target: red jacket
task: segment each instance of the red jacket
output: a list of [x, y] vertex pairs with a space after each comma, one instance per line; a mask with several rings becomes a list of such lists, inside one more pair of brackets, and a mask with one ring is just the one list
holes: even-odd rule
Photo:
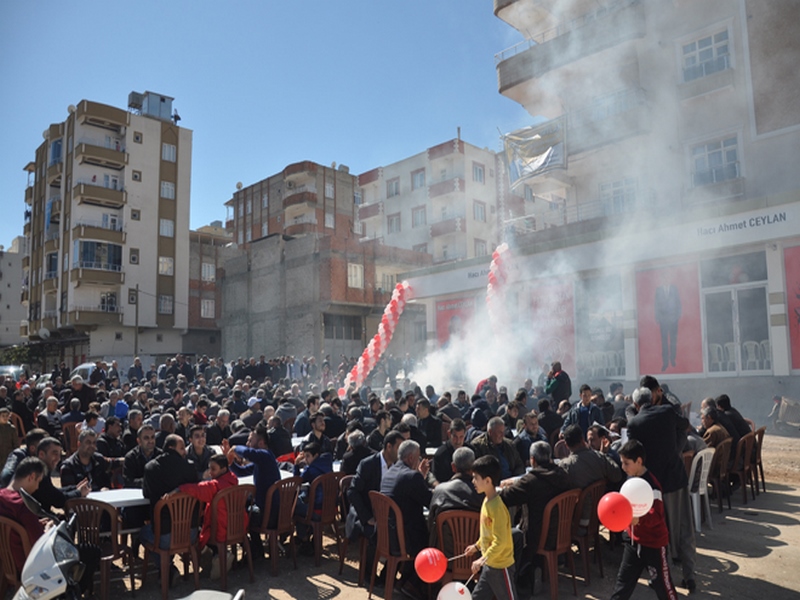
[[629, 534], [634, 542], [649, 548], [660, 548], [669, 545], [669, 534], [666, 522], [662, 496], [662, 489], [660, 484], [653, 474], [648, 470], [640, 477], [652, 485], [654, 496], [654, 501], [650, 510], [643, 516], [639, 518], [638, 524], [629, 528]]
[[[179, 487], [180, 491], [190, 495], [205, 503], [205, 509], [202, 527], [199, 539], [199, 547], [203, 548], [209, 541], [211, 536], [211, 522], [212, 518], [211, 507], [214, 496], [220, 491], [229, 487], [238, 485], [238, 479], [234, 473], [228, 471], [218, 479], [213, 479], [194, 484], [184, 484]], [[227, 522], [228, 514], [226, 505], [223, 501], [218, 506], [217, 520], [218, 526], [216, 542], [225, 542], [227, 535]], [[246, 512], [242, 518], [247, 519]]]

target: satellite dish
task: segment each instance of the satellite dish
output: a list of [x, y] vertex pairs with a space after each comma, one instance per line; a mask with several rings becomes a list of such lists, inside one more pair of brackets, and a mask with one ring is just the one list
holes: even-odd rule
[[42, 134], [43, 138], [43, 139], [47, 140], [49, 136], [49, 130], [47, 129], [45, 130], [44, 130]]
[[75, 105], [70, 104], [68, 107], [68, 111], [71, 115], [72, 114], [76, 111], [76, 109]]
[[243, 186], [242, 182], [237, 182], [236, 184], [236, 188], [237, 190], [241, 190]]
[[38, 333], [39, 337], [43, 339], [47, 339], [49, 338], [51, 334], [49, 330], [48, 329], [43, 327], [44, 328], [39, 329]]

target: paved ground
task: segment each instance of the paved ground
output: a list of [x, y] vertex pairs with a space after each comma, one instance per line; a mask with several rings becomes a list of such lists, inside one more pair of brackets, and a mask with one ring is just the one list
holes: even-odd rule
[[[733, 496], [733, 509], [719, 513], [712, 506], [714, 530], [705, 527], [697, 539], [698, 550], [697, 573], [698, 592], [692, 598], [779, 600], [800, 599], [800, 495], [800, 432], [796, 427], [782, 435], [767, 435], [763, 448], [768, 491], [743, 506], [740, 493]], [[299, 570], [293, 571], [289, 560], [281, 558], [282, 573], [276, 577], [270, 576], [267, 560], [256, 565], [256, 583], [249, 584], [246, 568], [230, 574], [229, 589], [245, 588], [248, 598], [323, 600], [339, 597], [348, 600], [363, 600], [367, 598], [367, 590], [357, 587], [356, 549], [351, 547], [343, 575], [339, 576], [335, 545], [331, 544], [320, 568], [314, 568], [312, 558], [298, 557]], [[605, 579], [600, 579], [597, 567], [593, 565], [591, 586], [584, 586], [581, 565], [578, 560], [578, 599], [608, 599], [622, 551], [604, 548]], [[158, 600], [161, 592], [154, 576], [143, 589], [137, 589], [136, 598], [140, 600]], [[170, 598], [181, 598], [194, 591], [190, 580], [176, 582], [170, 593]], [[559, 582], [559, 597], [572, 598], [571, 580], [562, 575]], [[655, 598], [655, 594], [641, 582], [633, 598]], [[112, 597], [129, 596], [122, 583], [112, 585]], [[200, 581], [204, 588], [219, 589], [218, 583], [205, 578]], [[530, 595], [528, 590], [520, 590], [520, 597], [526, 600]], [[680, 569], [675, 568], [672, 576], [680, 580]], [[547, 585], [538, 598], [548, 598]], [[686, 590], [679, 588], [680, 597], [688, 597]], [[395, 592], [397, 600], [403, 596]], [[376, 596], [382, 598], [382, 589]]]

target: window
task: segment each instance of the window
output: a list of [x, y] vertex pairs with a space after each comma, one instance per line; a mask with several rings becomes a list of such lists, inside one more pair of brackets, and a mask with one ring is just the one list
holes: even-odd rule
[[237, 242], [238, 244], [242, 244], [244, 241], [244, 234], [242, 230], [241, 229], [238, 231], [237, 238]]
[[736, 135], [724, 139], [694, 146], [691, 150], [692, 158], [692, 180], [695, 187], [707, 185], [739, 177], [738, 144]]
[[201, 299], [201, 318], [208, 319], [215, 319], [215, 299]]
[[422, 342], [426, 341], [427, 337], [427, 328], [425, 322], [415, 322], [414, 325], [414, 342]]
[[132, 180], [137, 182], [141, 182], [142, 178], [142, 172], [140, 171], [136, 170], [132, 171]]
[[122, 247], [118, 245], [91, 241], [75, 240], [73, 254], [73, 267], [114, 271], [121, 271], [122, 251]]
[[172, 144], [162, 143], [162, 160], [172, 162], [176, 162], [176, 156], [177, 150], [176, 146]]
[[354, 189], [354, 204], [357, 206], [361, 205], [363, 201], [362, 192], [360, 189], [356, 189], [355, 191]]
[[62, 271], [66, 273], [68, 271], [69, 267], [69, 252], [64, 252], [64, 254], [62, 264]]
[[266, 237], [268, 234], [268, 223], [269, 222], [265, 221], [261, 223], [261, 237]]
[[394, 178], [387, 181], [387, 198], [396, 196], [400, 194], [400, 182], [399, 178]]
[[246, 227], [245, 236], [245, 241], [248, 242], [252, 241], [252, 228], [249, 226]]
[[160, 197], [167, 199], [175, 199], [175, 185], [173, 182], [163, 181], [161, 183], [161, 188]]
[[400, 213], [395, 213], [387, 216], [387, 227], [388, 233], [399, 233], [401, 230], [401, 218]]
[[141, 144], [143, 140], [143, 134], [140, 132], [134, 132], [133, 137], [133, 142]]
[[123, 340], [123, 333], [121, 332], [115, 332], [115, 339], [116, 341], [120, 341]]
[[474, 182], [480, 183], [484, 183], [485, 179], [485, 169], [484, 165], [479, 163], [473, 162], [472, 171], [472, 177]]
[[251, 213], [252, 215], [252, 200], [253, 199], [249, 198], [246, 201], [246, 214], [250, 215]]
[[486, 241], [478, 239], [474, 239], [474, 252], [476, 257], [480, 257], [488, 255], [487, 249], [487, 245]]
[[201, 268], [201, 278], [203, 282], [214, 282], [216, 278], [216, 268], [215, 263], [203, 262]]
[[159, 234], [164, 237], [174, 237], [174, 220], [170, 219], [161, 218], [159, 222]]
[[158, 262], [158, 271], [159, 275], [163, 275], [170, 276], [174, 275], [174, 258], [170, 257], [159, 257]]
[[63, 140], [59, 139], [52, 142], [50, 146], [50, 160], [49, 165], [51, 166], [62, 161], [62, 141]]
[[102, 292], [100, 298], [100, 307], [101, 311], [108, 312], [117, 312], [117, 292]]
[[348, 287], [352, 288], [363, 289], [364, 287], [363, 265], [355, 263], [348, 263]]
[[158, 314], [164, 314], [166, 315], [173, 314], [173, 307], [174, 301], [172, 295], [162, 295], [164, 294], [158, 296]]
[[486, 204], [483, 202], [475, 200], [473, 203], [473, 217], [475, 221], [486, 222]]
[[334, 184], [331, 182], [326, 182], [325, 185], [325, 198], [334, 198]]
[[412, 190], [416, 190], [420, 188], [425, 187], [425, 169], [420, 169], [411, 173]]
[[445, 181], [447, 178], [447, 169], [441, 169], [440, 172], [440, 179], [441, 181]]
[[326, 212], [325, 215], [325, 227], [328, 228], [335, 228], [335, 214], [331, 212]]
[[238, 214], [239, 218], [245, 217], [244, 216], [244, 201], [242, 200], [241, 199], [238, 205]]
[[262, 209], [268, 209], [268, 192], [264, 191], [262, 194], [262, 204], [261, 202]]
[[45, 279], [49, 279], [57, 277], [58, 273], [58, 252], [52, 253], [46, 255], [46, 266]]
[[108, 189], [121, 190], [122, 188], [119, 183], [119, 178], [115, 175], [104, 174], [103, 178], [104, 182], [104, 187]]
[[140, 210], [136, 209], [131, 209], [131, 220], [139, 221], [141, 218], [141, 214]]
[[603, 209], [606, 216], [614, 214], [622, 214], [635, 208], [636, 201], [637, 181], [634, 177], [600, 184], [600, 198]]
[[412, 249], [415, 252], [426, 253], [427, 255], [428, 251], [427, 244], [419, 244], [413, 246]]
[[385, 292], [392, 292], [396, 284], [396, 275], [390, 274], [383, 274], [382, 277], [381, 289]]
[[412, 209], [412, 228], [420, 227], [426, 225], [426, 206], [422, 206]]
[[362, 327], [361, 318], [357, 316], [323, 314], [324, 332], [325, 339], [354, 340], [362, 340]]
[[727, 28], [712, 35], [707, 36], [682, 46], [682, 52], [683, 82], [689, 82], [730, 68], [729, 38]]

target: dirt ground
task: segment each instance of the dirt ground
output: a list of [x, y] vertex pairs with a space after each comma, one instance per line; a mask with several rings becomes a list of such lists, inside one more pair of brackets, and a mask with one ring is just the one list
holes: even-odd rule
[[[720, 514], [712, 501], [712, 531], [705, 522], [701, 533], [697, 534], [696, 593], [690, 597], [685, 589], [678, 587], [679, 598], [786, 600], [800, 598], [800, 521], [797, 516], [800, 506], [800, 432], [796, 427], [788, 428], [778, 436], [767, 432], [763, 452], [768, 491], [743, 504], [741, 492], [733, 493], [732, 508]], [[342, 576], [338, 575], [338, 557], [335, 544], [326, 537], [326, 548], [320, 569], [314, 567], [312, 557], [298, 556], [298, 570], [292, 570], [290, 559], [280, 558], [280, 573], [276, 578], [270, 574], [268, 561], [258, 561], [255, 571], [255, 583], [250, 583], [246, 568], [238, 568], [229, 574], [229, 590], [245, 589], [247, 598], [286, 600], [327, 600], [339, 597], [343, 600], [367, 600], [367, 590], [357, 585], [357, 548], [351, 546]], [[610, 596], [622, 552], [604, 545], [602, 551], [605, 577], [601, 578], [596, 563], [591, 566], [591, 584], [586, 586], [581, 560], [576, 557], [578, 598], [589, 600], [605, 599]], [[159, 583], [152, 575], [143, 589], [137, 577], [137, 600], [157, 600], [161, 598]], [[170, 591], [170, 598], [182, 598], [194, 591], [191, 577], [186, 581], [178, 580]], [[562, 567], [559, 579], [559, 598], [574, 598], [570, 579]], [[656, 598], [642, 578], [633, 599]], [[132, 597], [123, 582], [112, 583], [112, 598]], [[200, 588], [219, 590], [219, 582], [203, 577]], [[680, 565], [672, 567], [673, 579], [677, 585], [681, 579]], [[524, 600], [531, 598], [529, 589], [520, 589], [517, 596]], [[533, 598], [550, 598], [546, 583], [543, 592]], [[374, 598], [383, 598], [383, 589], [376, 589]], [[395, 600], [405, 597], [395, 592]]]

